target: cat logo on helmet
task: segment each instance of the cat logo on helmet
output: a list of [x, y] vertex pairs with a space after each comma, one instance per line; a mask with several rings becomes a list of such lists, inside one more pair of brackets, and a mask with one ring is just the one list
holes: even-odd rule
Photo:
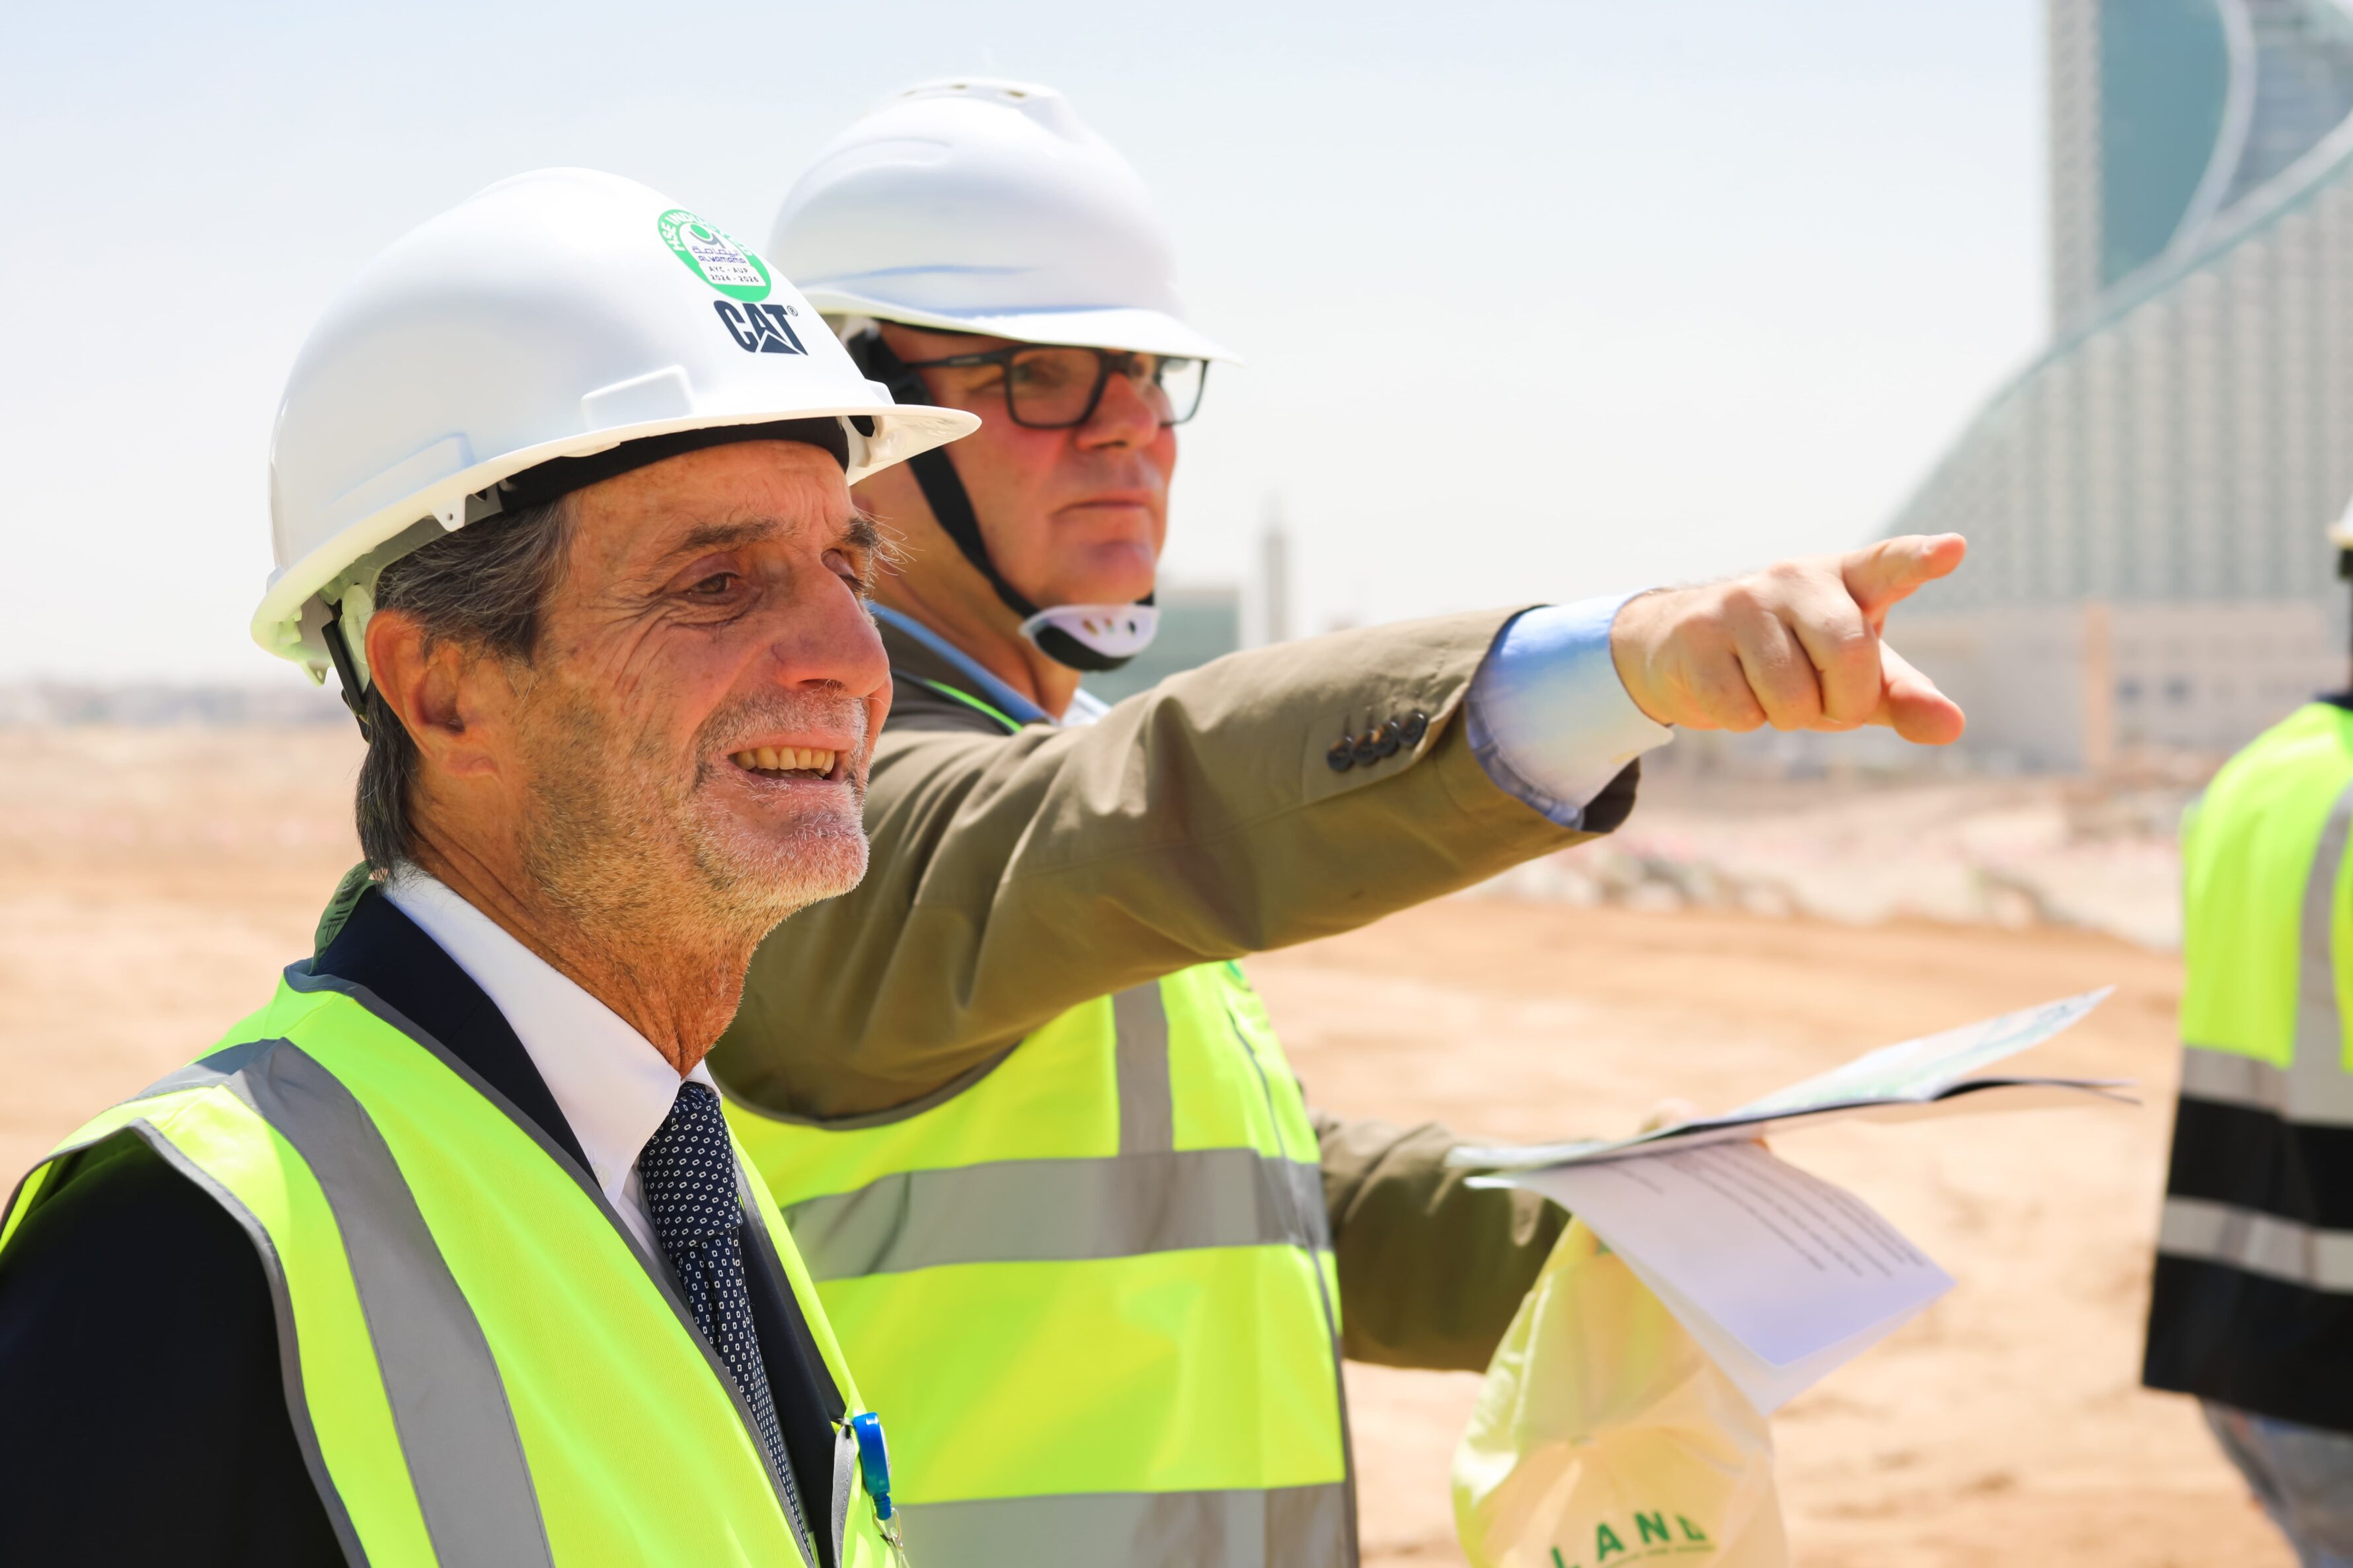
[[716, 290], [739, 301], [765, 300], [773, 287], [773, 274], [761, 258], [721, 230], [683, 209], [670, 209], [658, 218], [658, 229], [663, 240], [690, 269]]
[[805, 354], [807, 350], [789, 320], [793, 308], [776, 303], [737, 305], [722, 300], [713, 302], [715, 310], [737, 345], [747, 352]]
[[[556, 459], [592, 457], [642, 440], [807, 419], [835, 421], [842, 434], [833, 451], [849, 485], [978, 425], [970, 413], [898, 402], [864, 374], [790, 282], [722, 231], [643, 185], [594, 170], [541, 170], [498, 183], [410, 231], [338, 294], [305, 341], [288, 378], [270, 445], [271, 575], [250, 624], [258, 643], [322, 678], [341, 661], [357, 666], [378, 574], [411, 549], [503, 510], [502, 483]], [[532, 308], [515, 310], [519, 278], [527, 278]], [[733, 312], [714, 324], [703, 305]]]

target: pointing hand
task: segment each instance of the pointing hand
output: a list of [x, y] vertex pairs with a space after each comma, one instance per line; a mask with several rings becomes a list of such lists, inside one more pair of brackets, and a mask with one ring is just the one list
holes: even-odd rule
[[1609, 637], [1615, 668], [1636, 705], [1656, 722], [1689, 729], [1848, 731], [1867, 723], [1891, 728], [1908, 742], [1942, 745], [1958, 739], [1965, 725], [1962, 710], [1881, 638], [1889, 610], [1922, 585], [1958, 567], [1968, 546], [1959, 534], [1894, 537], [1857, 552], [1785, 562], [1749, 574], [1696, 587], [1657, 591], [1630, 600], [1617, 615]]

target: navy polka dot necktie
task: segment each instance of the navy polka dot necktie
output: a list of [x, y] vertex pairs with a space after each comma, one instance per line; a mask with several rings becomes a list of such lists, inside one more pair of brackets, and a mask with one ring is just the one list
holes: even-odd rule
[[807, 1527], [783, 1440], [752, 1314], [743, 1257], [742, 1226], [732, 1148], [718, 1098], [710, 1087], [692, 1080], [682, 1083], [671, 1112], [641, 1152], [638, 1169], [657, 1237], [681, 1283], [695, 1321], [726, 1365], [753, 1415], [772, 1471], [778, 1478], [797, 1535], [807, 1541]]

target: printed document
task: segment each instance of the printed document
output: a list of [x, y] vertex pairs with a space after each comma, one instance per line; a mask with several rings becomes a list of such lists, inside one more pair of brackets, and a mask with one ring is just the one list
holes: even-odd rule
[[1546, 1194], [1579, 1216], [1660, 1300], [1761, 1412], [1768, 1412], [1899, 1327], [1954, 1285], [1954, 1280], [1859, 1197], [1780, 1161], [1757, 1140], [1840, 1118], [1897, 1120], [2042, 1105], [2133, 1104], [2120, 1080], [1972, 1076], [1992, 1064], [2048, 1039], [2084, 1017], [2110, 993], [2101, 990], [1883, 1048], [1730, 1111], [1627, 1139], [1453, 1151], [1448, 1163], [1497, 1173], [1472, 1178], [1474, 1184], [1518, 1185]]
[[1503, 1178], [1560, 1202], [1624, 1260], [1759, 1410], [1767, 1413], [1893, 1331], [1955, 1284], [1951, 1278], [1866, 1204], [1837, 1186], [1786, 1163], [1753, 1142], [1688, 1145], [1635, 1158], [1563, 1165]]

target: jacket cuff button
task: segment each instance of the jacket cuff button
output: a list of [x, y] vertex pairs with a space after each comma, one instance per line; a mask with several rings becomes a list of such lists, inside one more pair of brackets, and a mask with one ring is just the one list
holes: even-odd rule
[[1402, 721], [1398, 732], [1403, 744], [1409, 747], [1418, 745], [1427, 731], [1429, 724], [1428, 715], [1424, 711], [1417, 710], [1410, 714]]
[[1345, 773], [1355, 765], [1355, 747], [1353, 738], [1345, 736], [1326, 752], [1327, 765], [1335, 773]]
[[1385, 760], [1397, 752], [1401, 743], [1400, 729], [1398, 722], [1393, 720], [1380, 725], [1372, 737], [1377, 757]]

